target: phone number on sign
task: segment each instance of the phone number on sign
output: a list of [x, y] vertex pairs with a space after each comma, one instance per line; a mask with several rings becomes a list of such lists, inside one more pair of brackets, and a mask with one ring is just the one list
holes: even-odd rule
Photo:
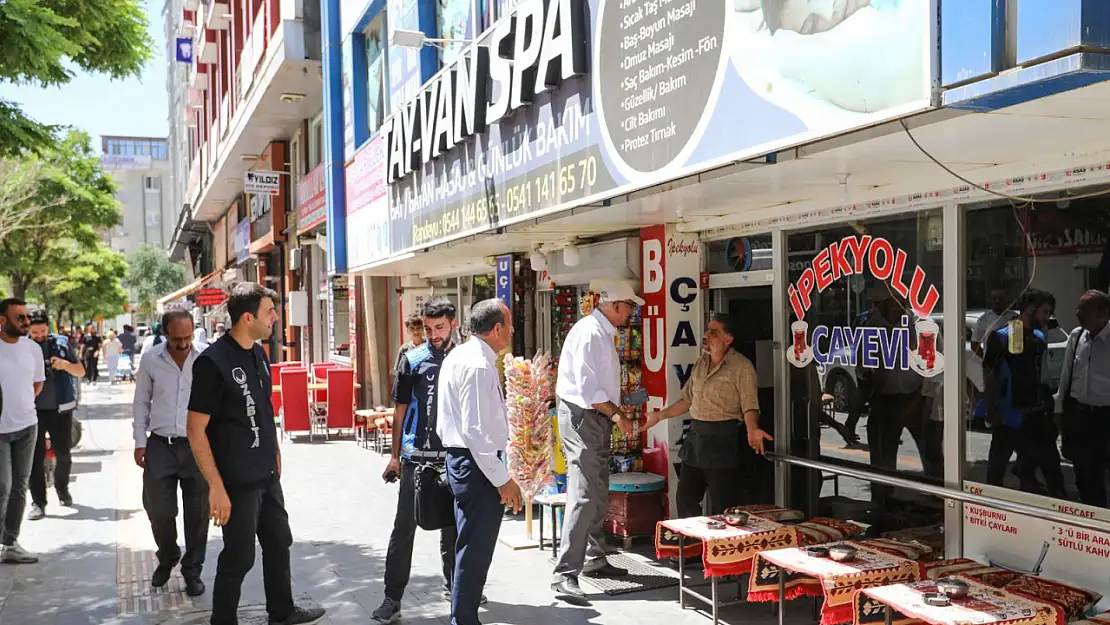
[[598, 171], [596, 156], [590, 155], [569, 164], [559, 164], [536, 171], [517, 182], [447, 209], [437, 218], [427, 219], [412, 225], [412, 244], [418, 246], [443, 238], [484, 226], [492, 227], [502, 218], [511, 217], [556, 205], [568, 199], [589, 195], [597, 181]]

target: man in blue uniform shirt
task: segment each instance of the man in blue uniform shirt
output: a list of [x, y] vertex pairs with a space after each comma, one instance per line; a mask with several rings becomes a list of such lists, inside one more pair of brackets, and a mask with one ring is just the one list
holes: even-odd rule
[[[401, 617], [400, 603], [409, 579], [417, 524], [415, 506], [416, 469], [421, 464], [445, 462], [445, 450], [436, 431], [437, 390], [440, 367], [445, 357], [454, 347], [453, 338], [457, 330], [456, 309], [449, 300], [437, 299], [424, 304], [421, 316], [424, 342], [411, 346], [400, 357], [393, 391], [394, 409], [394, 425], [390, 461], [383, 475], [385, 482], [400, 480], [396, 516], [387, 551], [385, 577], [385, 600], [371, 616], [377, 623], [390, 623]], [[455, 560], [456, 527], [450, 525], [441, 530], [440, 549], [444, 579], [444, 597], [450, 598]]]

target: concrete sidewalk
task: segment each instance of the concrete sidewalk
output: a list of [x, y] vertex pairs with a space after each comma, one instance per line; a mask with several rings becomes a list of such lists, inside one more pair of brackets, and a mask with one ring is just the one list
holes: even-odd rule
[[[149, 525], [141, 503], [141, 471], [134, 464], [129, 412], [133, 385], [111, 387], [104, 383], [87, 388], [79, 416], [85, 425], [84, 438], [74, 455], [73, 509], [63, 509], [52, 498], [45, 520], [24, 523], [21, 544], [42, 556], [38, 565], [0, 567], [0, 625], [155, 624], [207, 624], [210, 593], [194, 600], [185, 596], [177, 572], [167, 589], [152, 592], [148, 582], [156, 563]], [[293, 552], [294, 591], [300, 600], [328, 608], [327, 624], [364, 624], [383, 598], [384, 557], [396, 503], [396, 486], [382, 483], [385, 458], [345, 440], [326, 442], [285, 442], [283, 483], [295, 541]], [[486, 589], [489, 604], [482, 614], [484, 624], [549, 625], [628, 622], [703, 625], [712, 622], [706, 615], [678, 608], [677, 587], [610, 597], [600, 596], [588, 607], [575, 607], [555, 600], [550, 591], [550, 552], [515, 551], [499, 545]], [[411, 580], [403, 602], [403, 622], [412, 625], [449, 624], [449, 604], [441, 598], [437, 533], [420, 532], [417, 537]], [[245, 584], [240, 618], [243, 625], [267, 624], [259, 560]], [[723, 611], [721, 616], [732, 623], [772, 624], [777, 619], [767, 605], [743, 605]], [[211, 530], [204, 579], [210, 590], [221, 542], [218, 530]], [[518, 522], [503, 526], [503, 533], [521, 532]], [[800, 606], [792, 612], [808, 619], [810, 612]]]

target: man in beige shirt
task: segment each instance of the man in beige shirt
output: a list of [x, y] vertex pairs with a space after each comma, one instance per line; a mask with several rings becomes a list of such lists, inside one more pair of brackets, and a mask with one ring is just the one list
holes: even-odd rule
[[759, 408], [756, 370], [750, 360], [733, 349], [734, 333], [729, 316], [714, 313], [706, 330], [703, 341], [703, 354], [696, 363], [680, 400], [666, 409], [648, 414], [646, 424], [648, 429], [662, 420], [689, 413], [692, 423], [681, 452], [682, 463], [677, 492], [678, 515], [683, 518], [703, 515], [702, 501], [708, 491], [709, 499], [704, 514], [718, 514], [733, 505], [737, 495], [741, 452], [741, 421], [745, 425], [747, 442], [757, 454], [763, 454], [765, 441], [771, 440], [771, 436], [759, 427]]

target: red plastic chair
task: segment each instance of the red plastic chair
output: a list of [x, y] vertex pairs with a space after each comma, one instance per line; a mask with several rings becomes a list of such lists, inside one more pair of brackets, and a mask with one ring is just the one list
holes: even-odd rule
[[[314, 363], [312, 366], [312, 375], [314, 383], [326, 383], [327, 371], [340, 367], [337, 363], [326, 362], [324, 363]], [[327, 400], [327, 389], [323, 390], [317, 390], [313, 391], [313, 395], [312, 402], [319, 404], [326, 404]]]
[[328, 430], [354, 429], [354, 370], [349, 368], [335, 368], [327, 371], [328, 399], [327, 403], [326, 426]]
[[[270, 365], [271, 379], [273, 386], [281, 386], [281, 371], [286, 368], [299, 366], [299, 361], [290, 361], [281, 363], [273, 363]], [[273, 409], [273, 413], [277, 422], [280, 418], [282, 407], [281, 391], [274, 391], [271, 396], [271, 401]]]
[[282, 418], [282, 428], [285, 435], [290, 436], [295, 433], [312, 432], [309, 407], [308, 380], [308, 370], [303, 367], [283, 367], [280, 374], [282, 391], [281, 400], [283, 405]]

